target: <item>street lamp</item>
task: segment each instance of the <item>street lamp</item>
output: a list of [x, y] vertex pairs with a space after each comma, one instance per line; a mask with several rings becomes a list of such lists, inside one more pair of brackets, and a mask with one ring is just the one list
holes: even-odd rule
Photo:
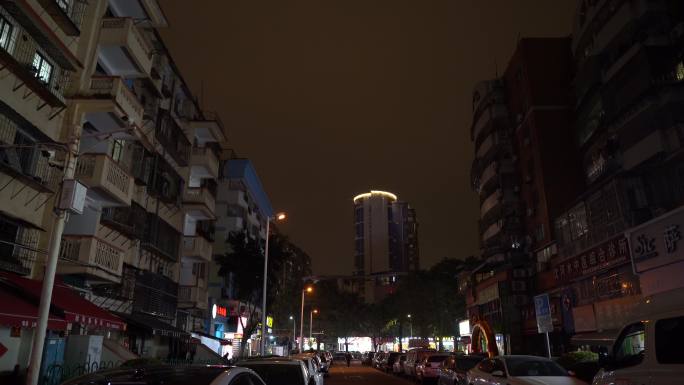
[[312, 328], [313, 318], [313, 314], [317, 314], [320, 312], [316, 309], [313, 309], [310, 313], [310, 323], [309, 340], [309, 344], [310, 350], [312, 347]]
[[292, 314], [291, 316], [290, 314], [289, 319], [293, 321], [293, 336], [294, 342], [295, 348], [297, 344], [296, 335], [296, 319]]
[[301, 297], [301, 301], [300, 322], [299, 346], [300, 354], [302, 351], [304, 346], [303, 343], [303, 323], [304, 323], [303, 319], [304, 313], [305, 293], [312, 293], [313, 291], [313, 287], [309, 285], [303, 288]]
[[408, 314], [407, 317], [409, 319], [410, 331], [410, 339], [414, 338], [413, 337], [412, 332], [412, 327], [411, 314]]
[[262, 301], [262, 307], [261, 348], [261, 355], [264, 356], [265, 354], [266, 332], [266, 324], [267, 312], [266, 308], [268, 264], [269, 250], [270, 226], [270, 222], [275, 219], [275, 220], [282, 221], [286, 219], [286, 214], [282, 212], [275, 214], [275, 217], [268, 217], [266, 221], [267, 222], [266, 231], [265, 247], [264, 256], [265, 257], [264, 264], [263, 284]]

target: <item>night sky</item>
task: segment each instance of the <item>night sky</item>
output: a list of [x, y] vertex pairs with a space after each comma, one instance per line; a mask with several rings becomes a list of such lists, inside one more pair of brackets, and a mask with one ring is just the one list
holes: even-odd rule
[[178, 66], [205, 109], [218, 111], [227, 127], [230, 142], [240, 156], [252, 159], [275, 209], [289, 212], [289, 222], [279, 227], [311, 255], [315, 274], [347, 274], [351, 272], [353, 247], [352, 196], [373, 189], [389, 190], [418, 209], [421, 267], [428, 267], [446, 256], [462, 258], [478, 253], [477, 224], [479, 213], [478, 200], [470, 188], [470, 170], [473, 154], [469, 132], [471, 121], [471, 92], [476, 82], [502, 72], [520, 37], [566, 36], [570, 34], [575, 0], [468, 0], [275, 0], [271, 1], [235, 0], [196, 1], [168, 0], [161, 1], [170, 26], [162, 33]]

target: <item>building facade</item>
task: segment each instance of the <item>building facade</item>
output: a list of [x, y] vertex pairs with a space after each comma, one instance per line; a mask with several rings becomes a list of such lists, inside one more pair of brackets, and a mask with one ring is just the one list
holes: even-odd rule
[[364, 286], [363, 295], [366, 302], [372, 303], [378, 301], [393, 290], [399, 277], [419, 268], [418, 227], [415, 210], [408, 203], [399, 201], [395, 195], [389, 192], [374, 190], [370, 192], [358, 195], [353, 199], [354, 207], [355, 243], [354, 275], [361, 277]]
[[[75, 142], [79, 145], [74, 178], [88, 188], [83, 213], [68, 215], [59, 251], [58, 286], [75, 292], [113, 317], [112, 325], [128, 325], [112, 331], [79, 318], [69, 324], [65, 334], [67, 347], [71, 336], [87, 339], [86, 345], [99, 342], [104, 355], [153, 357], [165, 359], [184, 358], [191, 347], [189, 331], [202, 330], [209, 311], [207, 269], [212, 255], [219, 159], [227, 137], [218, 115], [200, 109], [157, 31], [168, 24], [156, 0], [30, 1], [0, 3], [0, 57], [3, 75], [0, 79], [0, 124], [3, 145], [0, 167], [3, 182], [0, 224], [3, 229], [0, 269], [12, 275], [0, 282], [10, 288], [31, 287], [33, 280], [23, 281], [18, 277], [41, 279], [54, 220], [53, 209], [60, 190], [67, 144]], [[16, 362], [23, 367], [27, 364], [20, 354], [14, 363], [2, 361], [0, 369], [11, 369]]]

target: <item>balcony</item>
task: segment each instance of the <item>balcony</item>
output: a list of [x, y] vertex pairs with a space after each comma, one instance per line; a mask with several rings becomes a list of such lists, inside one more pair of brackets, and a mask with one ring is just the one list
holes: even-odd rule
[[183, 248], [182, 253], [183, 259], [188, 259], [198, 261], [203, 261], [210, 262], [212, 257], [213, 249], [212, 243], [203, 237], [199, 236], [185, 236], [183, 240]]
[[46, 0], [37, 0], [45, 10], [66, 35], [71, 36], [79, 36], [81, 23], [86, 9], [87, 3], [80, 1], [68, 1]]
[[76, 178], [89, 187], [89, 193], [94, 193], [97, 200], [104, 201], [105, 205], [115, 206], [122, 205], [126, 206], [130, 205], [133, 193], [134, 182], [132, 177], [106, 154], [84, 154], [79, 156], [75, 172]]
[[482, 159], [486, 158], [489, 154], [491, 150], [497, 142], [496, 133], [491, 133], [485, 140], [480, 143], [477, 149], [476, 154], [477, 158]]
[[100, 219], [100, 223], [110, 227], [133, 239], [143, 239], [147, 216], [147, 212], [143, 207], [132, 201], [131, 206], [123, 207], [103, 207]]
[[[87, 92], [88, 99], [82, 100], [86, 106], [85, 108], [88, 112], [93, 114], [96, 118], [88, 118], [95, 127], [104, 132], [110, 127], [118, 129], [124, 124], [141, 125], [143, 121], [144, 109], [142, 105], [136, 96], [126, 85], [121, 77], [115, 76], [93, 76], [90, 82], [90, 86]], [[117, 120], [112, 122], [112, 116], [109, 114], [113, 112]]]
[[[79, 275], [83, 275], [93, 279], [119, 283], [121, 278], [123, 262], [125, 255], [125, 251], [117, 247], [91, 236], [63, 236], [59, 254], [60, 259], [64, 261], [58, 265], [58, 274]], [[69, 263], [70, 260], [75, 263]]]
[[188, 161], [190, 146], [190, 142], [181, 128], [177, 124], [175, 119], [170, 115], [168, 111], [162, 109], [158, 116], [155, 136], [159, 142], [164, 148], [173, 158], [179, 166], [185, 167], [188, 165]]
[[208, 112], [206, 111], [202, 113], [203, 117], [200, 119], [190, 121], [189, 125], [194, 135], [200, 143], [215, 142], [221, 142], [226, 140], [226, 137], [223, 124], [218, 114], [214, 112]]
[[178, 257], [180, 244], [181, 236], [174, 228], [159, 217], [152, 213], [148, 213], [147, 218], [145, 232], [141, 243], [142, 247], [166, 258], [172, 261], [178, 261]]
[[211, 220], [215, 219], [215, 205], [216, 207], [215, 199], [209, 188], [205, 187], [193, 188], [187, 187], [183, 193], [183, 198], [184, 208], [189, 216], [196, 220]]
[[481, 220], [491, 211], [501, 203], [502, 203], [502, 198], [503, 194], [500, 188], [493, 193], [488, 196], [481, 205]]
[[502, 104], [493, 104], [479, 115], [473, 129], [473, 139], [477, 139], [484, 130], [489, 123], [501, 118], [506, 118], [508, 111], [506, 106]]
[[175, 318], [177, 308], [178, 284], [172, 280], [162, 275], [148, 271], [138, 270], [135, 274], [135, 280], [133, 306], [133, 311], [149, 314], [159, 317], [171, 319]]
[[100, 62], [108, 71], [108, 73], [119, 76], [131, 77], [148, 76], [150, 73], [152, 65], [152, 47], [143, 34], [138, 28], [133, 18], [118, 18], [103, 18], [99, 41], [99, 49], [98, 53]]
[[482, 236], [483, 241], [487, 241], [497, 235], [501, 232], [502, 228], [501, 224], [497, 221], [488, 227], [485, 231]]
[[191, 169], [191, 176], [202, 179], [217, 178], [218, 176], [219, 162], [214, 150], [208, 147], [193, 147], [192, 149], [190, 161]]
[[208, 310], [208, 293], [207, 289], [195, 286], [179, 286], [178, 295], [178, 307], [186, 309], [190, 308], [194, 308], [204, 310]]

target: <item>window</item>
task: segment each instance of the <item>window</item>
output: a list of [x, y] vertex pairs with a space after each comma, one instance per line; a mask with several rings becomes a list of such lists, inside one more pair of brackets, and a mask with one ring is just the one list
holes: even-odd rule
[[11, 23], [4, 17], [0, 16], [0, 47], [7, 51], [9, 51], [11, 39], [13, 31], [13, 27]]
[[113, 142], [112, 149], [112, 153], [111, 155], [113, 160], [118, 163], [122, 160], [122, 158], [124, 150], [124, 145], [125, 143], [123, 139], [115, 139]]
[[625, 328], [616, 342], [614, 350], [614, 358], [616, 363], [621, 367], [635, 366], [642, 362], [645, 348], [645, 331], [643, 322], [638, 322]]
[[658, 320], [655, 325], [655, 329], [656, 357], [659, 363], [664, 364], [684, 364], [684, 355], [681, 354], [681, 344], [684, 343], [684, 317], [677, 317], [666, 319]]
[[45, 57], [40, 54], [41, 53], [36, 52], [34, 56], [33, 64], [33, 68], [35, 72], [34, 76], [44, 83], [49, 85], [51, 78], [53, 69], [53, 65], [49, 63]]

